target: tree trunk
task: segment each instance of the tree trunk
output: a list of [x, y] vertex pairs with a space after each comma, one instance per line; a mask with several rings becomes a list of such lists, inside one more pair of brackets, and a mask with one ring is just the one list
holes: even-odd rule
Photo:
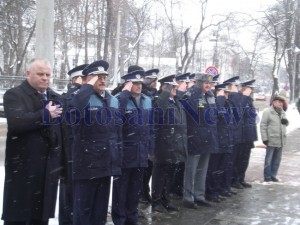
[[113, 0], [106, 0], [107, 6], [106, 22], [105, 29], [105, 37], [104, 48], [104, 52], [103, 59], [107, 61], [108, 61], [109, 56], [108, 55], [108, 50], [110, 34], [110, 29], [112, 21], [113, 5]]
[[[294, 99], [296, 99], [298, 97], [300, 97], [300, 54], [298, 51], [297, 56], [298, 57], [295, 57], [296, 62], [295, 83], [295, 90]], [[295, 28], [296, 26], [295, 35], [295, 47], [296, 45], [299, 50], [300, 48], [300, 0], [298, 0], [297, 5], [296, 14], [295, 12], [296, 18], [296, 23]]]
[[85, 45], [84, 43], [85, 55], [85, 63], [87, 64], [89, 60], [88, 59], [88, 15], [89, 11], [88, 8], [88, 4], [89, 0], [86, 0], [85, 9], [85, 16], [84, 31], [84, 38], [85, 42], [84, 40]]

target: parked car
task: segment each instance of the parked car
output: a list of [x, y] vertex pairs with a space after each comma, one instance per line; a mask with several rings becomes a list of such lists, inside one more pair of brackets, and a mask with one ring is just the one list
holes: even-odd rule
[[266, 98], [266, 94], [262, 93], [255, 93], [254, 96], [254, 100], [259, 101], [266, 101], [267, 97]]

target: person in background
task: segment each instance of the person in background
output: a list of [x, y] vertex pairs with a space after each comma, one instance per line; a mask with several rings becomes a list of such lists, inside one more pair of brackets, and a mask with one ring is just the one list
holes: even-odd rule
[[68, 85], [68, 89], [67, 93], [73, 93], [78, 90], [79, 90], [82, 84], [83, 84], [83, 80], [86, 80], [84, 75], [82, 73], [83, 69], [89, 65], [90, 64], [83, 64], [78, 66], [77, 66], [72, 69], [69, 72], [68, 70], [68, 74], [70, 77], [70, 83]]
[[[175, 174], [175, 170], [181, 162], [185, 161], [187, 154], [186, 115], [181, 109], [181, 105], [176, 95], [176, 90], [179, 85], [177, 83], [175, 79], [175, 75], [170, 75], [158, 80], [161, 84], [158, 98], [156, 99], [154, 104], [155, 112], [155, 147], [153, 159], [152, 193], [152, 211], [164, 213], [174, 211], [178, 211], [178, 207], [172, 204], [169, 198], [169, 194], [173, 178]], [[186, 83], [184, 82], [180, 84], [180, 88], [184, 90], [186, 89]]]
[[[119, 83], [118, 86], [111, 91], [111, 94], [114, 96], [121, 92], [124, 87], [125, 83], [123, 82], [124, 83]], [[128, 74], [132, 72], [140, 70], [144, 71], [145, 70], [141, 67], [137, 65], [131, 65], [130, 67], [129, 65], [127, 72]]]
[[142, 93], [143, 93], [148, 96], [152, 98], [153, 99], [157, 94], [157, 81], [158, 77], [159, 69], [152, 69], [145, 71], [145, 76], [143, 80], [143, 84]]
[[218, 202], [225, 199], [223, 198], [232, 196], [230, 190], [231, 184], [231, 179], [232, 173], [229, 171], [232, 167], [231, 156], [233, 148], [233, 138], [231, 125], [231, 121], [226, 120], [226, 118], [230, 118], [232, 117], [230, 105], [228, 98], [229, 90], [226, 83], [224, 84], [220, 84], [215, 86], [216, 98], [216, 102], [218, 113], [217, 129], [218, 133], [218, 137], [219, 151], [215, 154], [211, 154], [208, 170], [207, 177], [206, 197], [209, 201]]
[[286, 104], [285, 98], [278, 95], [275, 95], [272, 101], [272, 105], [267, 109], [263, 112], [262, 119], [260, 124], [260, 128], [261, 136], [263, 143], [267, 146], [264, 167], [264, 181], [267, 182], [273, 181], [274, 182], [278, 182], [277, 174], [280, 166], [282, 151], [283, 148], [286, 143], [286, 128], [289, 123], [286, 117], [285, 110], [283, 109], [283, 105]]
[[75, 113], [77, 124], [73, 126], [73, 133], [74, 135], [72, 156], [73, 162], [73, 170], [74, 210], [73, 225], [104, 225], [106, 222], [110, 192], [111, 176], [116, 176], [121, 174], [121, 162], [122, 150], [121, 146], [122, 140], [121, 133], [122, 121], [116, 116], [119, 109], [119, 101], [105, 90], [109, 64], [103, 60], [99, 60], [90, 64], [82, 71], [83, 75], [87, 76], [87, 83], [82, 85], [79, 91], [71, 100], [71, 106], [79, 112]]
[[241, 101], [241, 106], [244, 111], [242, 121], [242, 142], [239, 149], [238, 159], [238, 163], [236, 168], [237, 174], [237, 181], [245, 188], [251, 188], [252, 186], [251, 184], [245, 181], [245, 177], [246, 173], [249, 163], [251, 153], [251, 149], [254, 147], [254, 143], [257, 139], [257, 131], [256, 120], [257, 114], [256, 109], [253, 104], [253, 99], [251, 96], [254, 90], [254, 85], [255, 80], [249, 80], [241, 83], [241, 92], [242, 96]]
[[49, 218], [54, 218], [57, 193], [58, 181], [63, 168], [63, 156], [61, 127], [59, 121], [62, 111], [59, 95], [49, 88], [50, 80], [52, 72], [50, 63], [46, 59], [40, 58], [34, 58], [28, 64], [26, 70], [26, 79], [22, 84], [7, 91], [4, 96], [4, 107], [8, 128], [6, 144], [5, 169], [5, 176], [3, 200], [3, 210], [2, 219], [5, 225], [48, 225]]
[[189, 82], [187, 82], [187, 91], [189, 89], [194, 85], [195, 85], [196, 80], [195, 79], [195, 73], [190, 73], [189, 76]]
[[[233, 139], [234, 143], [233, 150], [231, 155], [232, 157], [231, 161], [233, 166], [229, 169], [228, 173], [231, 173], [231, 186], [234, 188], [239, 189], [243, 189], [243, 185], [238, 182], [237, 181], [238, 172], [237, 171], [237, 166], [239, 162], [239, 158], [238, 157], [240, 146], [242, 143], [242, 121], [243, 109], [241, 106], [242, 93], [239, 90], [240, 85], [239, 76], [234, 76], [223, 82], [225, 84], [227, 84], [229, 91], [228, 101], [230, 105], [233, 115], [237, 115], [238, 116], [233, 116], [232, 131]], [[234, 194], [238, 194], [237, 193], [231, 189], [230, 193]]]
[[[176, 165], [175, 172], [172, 180], [170, 192], [170, 196], [176, 199], [182, 199], [183, 195], [183, 189], [184, 175], [185, 165], [185, 161], [181, 161], [183, 162], [178, 162]], [[189, 77], [190, 73], [188, 71], [187, 73], [181, 74], [177, 74], [176, 77], [176, 81], [178, 85], [178, 87], [176, 91], [176, 98], [178, 99], [182, 99], [184, 95], [187, 91], [187, 86], [190, 81]]]
[[144, 75], [144, 70], [136, 70], [123, 76], [122, 78], [125, 82], [124, 86], [121, 92], [116, 96], [120, 103], [120, 108], [121, 112], [124, 117], [124, 121], [122, 129], [123, 145], [122, 175], [114, 178], [113, 186], [112, 209], [112, 219], [115, 225], [121, 225], [130, 224], [134, 225], [138, 224], [138, 212], [139, 194], [141, 189], [144, 170], [148, 165], [148, 156], [152, 154], [151, 143], [154, 139], [152, 135], [153, 133], [153, 125], [149, 124], [149, 114], [152, 107], [152, 103], [150, 98], [142, 93], [142, 82]]
[[[73, 225], [73, 187], [72, 182], [73, 184], [72, 177], [72, 150], [73, 138], [74, 136], [72, 132], [72, 126], [64, 121], [63, 122], [63, 134], [64, 145], [66, 149], [67, 156], [65, 160], [65, 165], [68, 165], [65, 167], [64, 176], [60, 179], [59, 202], [59, 225]], [[70, 82], [68, 86], [68, 92], [61, 95], [64, 101], [64, 112], [69, 111], [70, 103], [74, 95], [78, 92], [81, 87], [82, 83], [82, 77], [84, 76], [82, 73], [83, 69], [88, 66], [88, 64], [84, 64], [75, 67], [68, 72], [68, 74], [70, 77]], [[65, 115], [67, 114], [63, 113]]]
[[[150, 69], [145, 72], [145, 76], [143, 80], [142, 93], [146, 95], [152, 99], [152, 103], [157, 96], [157, 81], [159, 70], [160, 69]], [[141, 190], [140, 198], [140, 202], [143, 203], [151, 203], [152, 199], [151, 199], [149, 183], [152, 175], [153, 163], [149, 157], [148, 162], [148, 167], [144, 169], [143, 182]]]

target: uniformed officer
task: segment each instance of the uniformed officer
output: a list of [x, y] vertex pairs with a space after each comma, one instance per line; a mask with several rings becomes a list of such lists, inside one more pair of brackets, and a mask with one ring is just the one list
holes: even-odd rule
[[[121, 83], [113, 90], [112, 90], [111, 94], [115, 96], [116, 95], [121, 92], [124, 87], [125, 83]], [[144, 71], [145, 70], [141, 67], [137, 65], [131, 65], [130, 67], [129, 65], [127, 72], [128, 74], [134, 71], [140, 70]]]
[[188, 146], [188, 156], [185, 165], [184, 183], [183, 204], [185, 207], [194, 209], [198, 206], [211, 206], [211, 204], [205, 200], [205, 187], [207, 170], [210, 154], [218, 150], [218, 144], [216, 122], [217, 119], [215, 113], [215, 98], [211, 91], [210, 81], [212, 80], [212, 75], [204, 73], [197, 73], [195, 76], [196, 84], [190, 88], [186, 99], [181, 100], [183, 106], [187, 112], [187, 124]]
[[[67, 154], [65, 165], [67, 165], [66, 170], [63, 177], [60, 181], [59, 202], [59, 225], [73, 225], [73, 204], [72, 171], [72, 154], [71, 156], [72, 150], [71, 148], [73, 141], [72, 126], [71, 128], [70, 124], [64, 123], [63, 127], [64, 137], [64, 145], [67, 150], [66, 152]], [[78, 92], [81, 87], [83, 74], [82, 73], [83, 69], [89, 64], [84, 64], [75, 67], [68, 72], [68, 74], [70, 77], [70, 82], [68, 86], [68, 92], [62, 95], [64, 102], [64, 108], [66, 112], [68, 110], [73, 96]]]
[[157, 95], [157, 81], [158, 77], [159, 69], [153, 68], [155, 69], [152, 69], [145, 71], [145, 76], [143, 82], [143, 88], [142, 92], [146, 95], [152, 98]]
[[[152, 211], [162, 212], [175, 211], [179, 209], [171, 203], [169, 196], [170, 186], [175, 173], [175, 170], [180, 162], [184, 162], [186, 158], [187, 154], [186, 116], [182, 110], [181, 105], [176, 96], [176, 90], [178, 85], [175, 78], [175, 75], [169, 75], [158, 80], [161, 84], [158, 98], [155, 102], [155, 116], [156, 120], [155, 129], [155, 144], [152, 183]], [[183, 86], [186, 86], [185, 82]]]
[[228, 172], [231, 168], [232, 164], [230, 160], [232, 158], [231, 154], [233, 149], [233, 139], [231, 126], [231, 122], [230, 118], [232, 117], [230, 109], [230, 105], [228, 101], [227, 102], [229, 89], [226, 88], [227, 84], [220, 84], [215, 86], [216, 98], [216, 104], [218, 112], [218, 117], [217, 126], [218, 136], [219, 152], [211, 154], [209, 164], [206, 183], [206, 198], [211, 201], [216, 202], [220, 202], [224, 196], [229, 197], [231, 196], [230, 190], [231, 182], [231, 171], [229, 174]]
[[125, 82], [122, 92], [115, 96], [119, 99], [120, 105], [120, 109], [124, 117], [124, 122], [122, 130], [123, 140], [122, 176], [115, 178], [113, 184], [112, 213], [112, 219], [115, 225], [134, 224], [138, 224], [138, 211], [139, 195], [141, 188], [144, 168], [148, 167], [148, 158], [152, 151], [150, 148], [150, 142], [153, 142], [152, 132], [153, 126], [149, 124], [149, 114], [151, 111], [152, 105], [150, 97], [142, 94], [142, 81], [144, 74], [144, 70], [137, 70], [123, 76], [122, 78]]
[[[240, 82], [239, 80], [239, 76], [234, 76], [223, 82], [223, 83], [227, 84], [228, 88], [230, 91], [228, 98], [228, 101], [231, 106], [231, 109], [233, 116], [232, 132], [234, 144], [233, 149], [231, 161], [232, 162], [232, 166], [228, 171], [229, 175], [231, 172], [232, 179], [231, 186], [238, 189], [242, 189], [244, 187], [238, 182], [236, 182], [237, 171], [236, 170], [238, 162], [238, 156], [240, 144], [242, 143], [242, 118], [243, 110], [241, 106], [241, 101], [242, 95], [239, 91]], [[235, 192], [230, 189], [230, 193], [237, 193]]]
[[216, 74], [218, 75], [213, 76], [213, 78], [211, 82], [210, 81], [211, 86], [211, 90], [215, 90], [215, 86], [219, 84], [219, 80], [220, 74]]
[[[157, 96], [157, 81], [159, 70], [160, 69], [152, 69], [145, 71], [145, 76], [143, 80], [142, 93], [146, 95], [152, 99], [152, 102]], [[140, 198], [140, 202], [145, 203], [151, 203], [150, 187], [149, 184], [152, 174], [153, 163], [149, 158], [148, 160], [148, 167], [144, 169], [143, 182], [141, 190]]]
[[[178, 162], [176, 166], [174, 175], [171, 184], [170, 195], [176, 199], [176, 198], [180, 198], [181, 199], [183, 195], [183, 182], [184, 176], [185, 162]], [[178, 85], [178, 87], [176, 91], [176, 99], [181, 99], [184, 95], [186, 93], [188, 84], [191, 82], [189, 78], [190, 78], [190, 74], [188, 71], [187, 73], [181, 74], [177, 74], [176, 77], [176, 81]]]
[[74, 225], [101, 225], [106, 223], [110, 189], [111, 176], [117, 175], [121, 175], [121, 132], [120, 134], [122, 121], [119, 121], [117, 115], [119, 104], [118, 99], [111, 95], [105, 90], [109, 64], [105, 60], [100, 60], [92, 63], [84, 69], [82, 73], [87, 76], [87, 83], [83, 84], [81, 88], [71, 101], [72, 106], [76, 107], [76, 120], [78, 125], [74, 126], [73, 162], [74, 198]]
[[254, 146], [254, 143], [257, 139], [257, 130], [256, 121], [257, 113], [255, 108], [253, 104], [253, 99], [250, 95], [253, 93], [254, 87], [253, 82], [254, 84], [255, 80], [251, 80], [241, 83], [241, 91], [242, 95], [241, 102], [241, 106], [244, 112], [242, 122], [242, 142], [240, 146], [239, 151], [236, 167], [237, 174], [236, 177], [236, 181], [240, 183], [244, 188], [250, 188], [253, 186], [245, 181], [245, 177], [246, 171], [248, 167], [250, 158], [251, 150]]
[[187, 87], [187, 89], [191, 88], [195, 83], [196, 82], [195, 77], [195, 73], [191, 73], [190, 75], [189, 73], [189, 81]]

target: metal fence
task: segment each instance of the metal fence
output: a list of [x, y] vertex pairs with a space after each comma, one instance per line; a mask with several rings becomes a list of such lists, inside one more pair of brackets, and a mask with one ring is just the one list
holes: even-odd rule
[[[22, 76], [0, 76], [0, 90], [4, 91], [17, 86], [21, 84], [26, 78]], [[69, 82], [69, 80], [63, 79], [59, 79], [53, 78], [50, 87], [51, 85], [51, 88], [58, 92], [63, 92], [67, 90], [67, 85]]]

